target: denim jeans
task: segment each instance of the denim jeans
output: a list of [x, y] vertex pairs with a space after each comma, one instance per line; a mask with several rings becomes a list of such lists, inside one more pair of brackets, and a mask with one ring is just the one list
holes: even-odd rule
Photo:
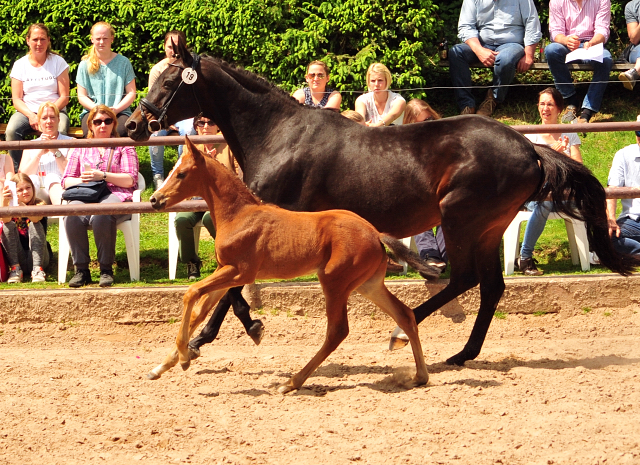
[[[555, 85], [558, 90], [562, 95], [565, 101], [576, 94], [576, 91], [571, 74], [565, 62], [566, 55], [570, 52], [567, 46], [554, 42], [545, 47], [545, 53], [549, 67], [554, 79]], [[612, 67], [613, 61], [610, 52], [604, 48], [603, 59], [602, 63], [596, 61], [586, 60], [578, 60], [571, 63], [578, 63], [591, 64], [594, 69], [592, 81], [589, 87], [581, 107], [597, 112], [599, 111]], [[583, 47], [582, 43], [579, 47]]]
[[620, 253], [636, 254], [640, 254], [640, 222], [627, 217], [616, 220], [620, 228], [620, 237], [612, 237], [613, 248]]
[[[165, 146], [149, 146], [150, 161], [152, 172], [154, 176], [158, 174], [164, 178], [164, 154]], [[150, 135], [152, 136], [150, 137], [165, 136], [168, 134], [168, 130], [162, 129]]]
[[640, 59], [640, 44], [633, 47], [630, 53], [629, 62], [635, 65], [636, 62], [639, 57]]
[[[179, 135], [183, 136], [188, 135], [194, 135], [197, 133], [193, 127], [193, 117], [188, 119], [177, 122], [174, 126], [179, 130]], [[181, 156], [183, 149], [183, 145], [178, 145], [178, 155]]]
[[551, 201], [546, 201], [542, 202], [530, 202], [526, 205], [527, 209], [533, 213], [526, 226], [523, 241], [521, 248], [520, 255], [523, 259], [531, 258], [537, 241], [544, 230], [549, 214], [555, 210]]
[[[23, 140], [27, 135], [36, 133], [29, 123], [29, 118], [19, 112], [15, 112], [10, 118], [6, 130], [6, 141], [12, 141]], [[69, 125], [69, 120], [65, 112], [60, 112], [60, 117], [58, 131], [62, 134], [67, 134]], [[22, 150], [9, 150], [9, 153], [13, 160], [16, 174], [18, 171], [22, 156]]]
[[434, 235], [433, 230], [428, 230], [413, 237], [420, 256], [424, 260], [431, 258], [443, 261], [445, 264], [448, 263], [448, 259], [445, 247], [444, 237], [440, 226], [436, 226], [436, 234]]
[[[455, 87], [454, 94], [458, 105], [461, 110], [467, 107], [476, 108], [475, 100], [471, 91], [472, 82], [470, 68], [470, 64], [480, 60], [466, 43], [454, 45], [449, 51], [450, 74], [453, 85]], [[482, 44], [486, 48], [498, 52], [493, 69], [493, 94], [498, 103], [504, 102], [508, 89], [507, 85], [511, 83], [515, 75], [517, 63], [524, 55], [524, 47], [516, 43], [509, 43], [497, 46]]]

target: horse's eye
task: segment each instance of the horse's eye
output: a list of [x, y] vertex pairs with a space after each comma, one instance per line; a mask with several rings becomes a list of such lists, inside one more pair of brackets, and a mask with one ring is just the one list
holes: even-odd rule
[[175, 81], [171, 80], [167, 80], [163, 83], [163, 87], [168, 89], [172, 89], [174, 86]]
[[186, 173], [184, 172], [180, 172], [175, 176], [179, 179], [184, 179], [186, 177]]

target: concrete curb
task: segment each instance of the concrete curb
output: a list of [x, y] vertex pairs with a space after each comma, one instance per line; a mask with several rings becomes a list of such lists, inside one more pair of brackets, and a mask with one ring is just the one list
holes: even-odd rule
[[[4, 324], [72, 321], [79, 322], [98, 320], [129, 324], [152, 322], [164, 322], [181, 317], [182, 298], [188, 286], [115, 288], [106, 289], [98, 288], [0, 291], [0, 323]], [[607, 274], [600, 275], [540, 277], [536, 278], [510, 277], [505, 279], [506, 290], [496, 310], [506, 313], [533, 313], [538, 312], [572, 314], [584, 309], [621, 308], [640, 302], [640, 276], [624, 277]], [[260, 308], [313, 317], [324, 317], [324, 297], [319, 283], [261, 283], [245, 287], [244, 294], [254, 309]], [[415, 307], [444, 288], [449, 280], [440, 280], [430, 284], [420, 280], [390, 280], [385, 283], [391, 291], [410, 307]], [[464, 319], [464, 315], [477, 312], [481, 300], [478, 287], [459, 296], [440, 310], [445, 315], [454, 319]], [[380, 310], [360, 295], [354, 293], [349, 300], [349, 313], [359, 315], [381, 315]]]

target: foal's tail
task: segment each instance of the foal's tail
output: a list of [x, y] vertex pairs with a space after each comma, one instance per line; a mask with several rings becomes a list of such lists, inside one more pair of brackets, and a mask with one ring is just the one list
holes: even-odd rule
[[440, 270], [433, 266], [429, 265], [415, 253], [408, 248], [399, 240], [384, 234], [380, 234], [380, 241], [389, 248], [397, 260], [402, 260], [404, 261], [417, 271], [421, 272], [428, 279], [437, 279], [440, 275]]
[[631, 274], [636, 266], [640, 266], [640, 260], [632, 255], [620, 253], [614, 250], [609, 234], [606, 213], [606, 196], [605, 191], [601, 184], [585, 166], [546, 146], [534, 145], [540, 160], [543, 176], [540, 189], [531, 200], [544, 201], [550, 193], [556, 211], [585, 222], [590, 246], [597, 254], [602, 264], [611, 270], [625, 276]]

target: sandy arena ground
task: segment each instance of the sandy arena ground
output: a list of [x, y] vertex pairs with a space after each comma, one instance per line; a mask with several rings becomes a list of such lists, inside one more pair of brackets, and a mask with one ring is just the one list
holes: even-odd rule
[[282, 396], [274, 388], [311, 359], [324, 337], [325, 319], [266, 314], [261, 316], [267, 328], [262, 344], [255, 347], [234, 318], [229, 316], [217, 342], [204, 348], [201, 356], [185, 373], [177, 366], [155, 382], [143, 376], [161, 361], [171, 347], [178, 324], [57, 323], [0, 325], [0, 464], [45, 464], [128, 463], [255, 464], [640, 464], [640, 308], [630, 307], [576, 312], [572, 315], [511, 315], [494, 321], [480, 357], [462, 368], [448, 366], [442, 362], [463, 347], [475, 318], [471, 315], [457, 322], [437, 314], [419, 326], [431, 377], [427, 387], [405, 390], [401, 382], [415, 371], [409, 348], [393, 352], [386, 350], [393, 325], [389, 319], [369, 316], [351, 320], [351, 335], [298, 392]]

